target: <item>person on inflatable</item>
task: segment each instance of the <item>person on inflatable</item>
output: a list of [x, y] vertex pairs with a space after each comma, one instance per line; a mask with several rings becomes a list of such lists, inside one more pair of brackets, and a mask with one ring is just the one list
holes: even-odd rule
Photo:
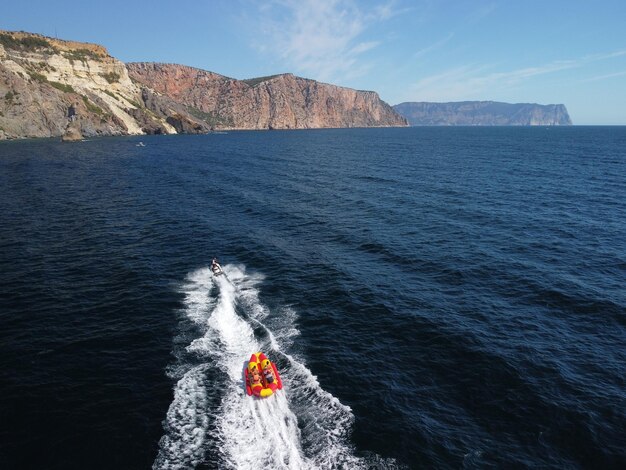
[[251, 377], [251, 384], [252, 386], [257, 385], [262, 385], [261, 378], [261, 377], [258, 371], [256, 369], [252, 372]]
[[261, 375], [255, 364], [249, 364], [249, 369], [248, 373], [250, 382], [250, 385], [253, 387], [257, 385], [263, 386]]
[[267, 383], [273, 383], [275, 379], [274, 377], [274, 373], [273, 369], [269, 360], [265, 360], [263, 364], [263, 374], [265, 379]]

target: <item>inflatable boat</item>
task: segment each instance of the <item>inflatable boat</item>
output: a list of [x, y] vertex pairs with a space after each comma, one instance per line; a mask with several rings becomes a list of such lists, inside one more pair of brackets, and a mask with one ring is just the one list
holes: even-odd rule
[[244, 373], [245, 377], [246, 391], [248, 395], [253, 395], [259, 397], [269, 397], [277, 390], [282, 389], [282, 381], [275, 365], [262, 352], [258, 352], [251, 355]]

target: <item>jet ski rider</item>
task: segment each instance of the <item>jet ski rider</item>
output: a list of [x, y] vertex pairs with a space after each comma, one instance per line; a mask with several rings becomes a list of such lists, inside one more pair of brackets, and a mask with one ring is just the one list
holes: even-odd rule
[[217, 259], [213, 257], [211, 265], [211, 269], [214, 274], [217, 274], [223, 271]]

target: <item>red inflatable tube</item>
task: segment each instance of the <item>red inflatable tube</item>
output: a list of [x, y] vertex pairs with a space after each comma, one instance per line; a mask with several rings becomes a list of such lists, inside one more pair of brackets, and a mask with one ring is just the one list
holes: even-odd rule
[[277, 390], [282, 389], [282, 381], [275, 365], [269, 360], [265, 354], [261, 352], [257, 352], [252, 354], [244, 373], [247, 394], [264, 398], [272, 395]]

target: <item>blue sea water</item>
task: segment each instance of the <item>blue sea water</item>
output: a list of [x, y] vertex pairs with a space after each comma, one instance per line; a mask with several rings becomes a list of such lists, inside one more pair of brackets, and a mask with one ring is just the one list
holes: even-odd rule
[[[51, 140], [0, 143], [0, 467], [13, 469], [128, 468], [338, 468], [626, 468], [626, 127], [496, 128], [430, 128], [239, 132], [193, 136], [118, 137], [65, 145]], [[265, 351], [280, 369], [285, 389], [264, 401], [246, 396], [241, 373], [251, 352]], [[220, 258], [227, 276], [214, 279], [207, 266], [214, 255]]]

